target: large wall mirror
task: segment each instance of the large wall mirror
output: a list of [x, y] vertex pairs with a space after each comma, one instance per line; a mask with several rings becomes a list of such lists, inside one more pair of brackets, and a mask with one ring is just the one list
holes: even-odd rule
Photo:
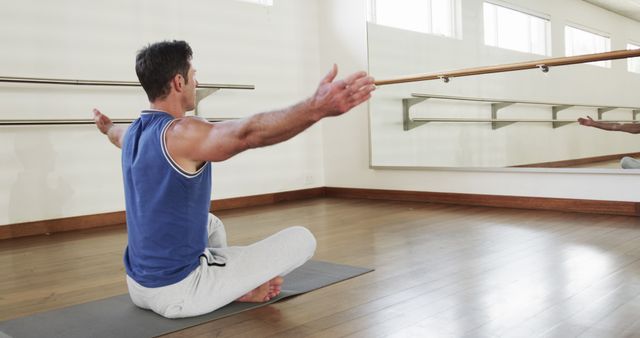
[[[531, 70], [453, 78], [449, 81], [437, 80], [379, 86], [370, 104], [371, 167], [446, 168], [539, 168], [570, 168], [577, 171], [594, 168], [604, 172], [621, 172], [620, 159], [626, 156], [640, 158], [640, 134], [606, 131], [581, 125], [575, 121], [582, 117], [630, 123], [640, 118], [640, 57], [595, 63], [553, 67], [549, 71]], [[508, 1], [480, 0], [369, 0], [368, 40], [370, 73], [379, 79], [575, 55], [640, 48], [640, 21], [611, 11], [603, 1], [568, 0], [564, 1], [512, 0]], [[624, 2], [609, 0], [609, 5]]]

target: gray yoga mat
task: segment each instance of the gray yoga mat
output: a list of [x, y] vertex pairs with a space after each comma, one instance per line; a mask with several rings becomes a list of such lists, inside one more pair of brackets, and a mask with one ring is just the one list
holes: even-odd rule
[[100, 338], [105, 337], [151, 337], [176, 331], [272, 303], [282, 299], [324, 287], [372, 271], [372, 269], [351, 266], [318, 261], [309, 261], [286, 276], [280, 295], [266, 303], [232, 303], [211, 313], [196, 317], [180, 319], [166, 319], [150, 311], [137, 308], [126, 294], [16, 319], [0, 323], [0, 338], [47, 337], [83, 338], [88, 337]]

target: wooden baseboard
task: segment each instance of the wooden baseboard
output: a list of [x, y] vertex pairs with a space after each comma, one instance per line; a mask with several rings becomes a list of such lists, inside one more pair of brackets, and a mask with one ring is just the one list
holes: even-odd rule
[[[48, 234], [118, 225], [124, 226], [126, 222], [126, 215], [124, 211], [115, 212], [40, 221], [11, 224], [0, 227], [0, 240], [5, 239]], [[267, 205], [289, 200], [298, 200], [324, 196], [324, 187], [315, 188], [292, 191], [274, 193], [242, 197], [217, 200], [211, 201], [211, 210], [216, 211], [262, 205]]]
[[[544, 210], [634, 216], [640, 216], [640, 203], [635, 202], [550, 198], [449, 193], [389, 190], [328, 187], [315, 188], [217, 200], [211, 201], [211, 211], [217, 211], [273, 204], [284, 201], [324, 197], [349, 198], [437, 203], [512, 208]], [[30, 236], [119, 225], [125, 226], [125, 211], [116, 212], [22, 223], [0, 226], [0, 240]]]
[[88, 229], [121, 224], [124, 225], [126, 218], [124, 211], [89, 215], [72, 217], [21, 223], [0, 226], [0, 240], [5, 239], [48, 234], [68, 231]]
[[325, 196], [324, 187], [307, 189], [283, 192], [239, 197], [211, 201], [211, 210], [216, 211], [241, 208], [262, 205], [267, 205], [292, 200], [297, 200], [321, 197]]
[[559, 211], [618, 215], [635, 216], [640, 216], [640, 203], [636, 202], [591, 200], [535, 197], [530, 197], [452, 193], [409, 191], [366, 189], [326, 187], [324, 192], [327, 197], [359, 198], [366, 199], [424, 202], [495, 207]]

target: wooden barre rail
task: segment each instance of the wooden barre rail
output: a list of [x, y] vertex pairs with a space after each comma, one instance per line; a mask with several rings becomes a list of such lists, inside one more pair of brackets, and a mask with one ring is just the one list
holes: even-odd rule
[[[13, 83], [43, 84], [64, 85], [102, 86], [138, 87], [142, 85], [138, 82], [132, 81], [105, 81], [83, 80], [60, 79], [44, 78], [14, 77], [8, 77], [0, 76], [0, 82]], [[218, 89], [248, 89], [253, 90], [256, 86], [250, 85], [217, 84], [211, 84], [199, 83], [197, 88]]]
[[[27, 119], [19, 120], [0, 120], [0, 126], [16, 126], [39, 125], [93, 125], [95, 122], [91, 119]], [[132, 123], [135, 119], [112, 119], [112, 122], [116, 124], [125, 124]], [[210, 122], [217, 122], [238, 119], [236, 118], [204, 118]]]
[[375, 86], [403, 83], [441, 79], [448, 83], [450, 78], [495, 73], [532, 69], [540, 69], [545, 72], [548, 71], [549, 67], [571, 65], [599, 61], [638, 57], [640, 56], [640, 49], [634, 50], [620, 50], [608, 52], [565, 57], [542, 59], [540, 60], [509, 64], [472, 68], [438, 73], [413, 75], [391, 79], [379, 80], [375, 82]]

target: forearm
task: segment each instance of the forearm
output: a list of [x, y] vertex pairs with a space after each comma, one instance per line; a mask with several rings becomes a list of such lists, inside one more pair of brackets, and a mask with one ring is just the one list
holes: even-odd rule
[[620, 124], [618, 128], [621, 131], [629, 133], [636, 134], [640, 133], [640, 124], [636, 123], [627, 123], [625, 124]]
[[127, 127], [122, 125], [115, 125], [115, 124], [110, 127], [106, 133], [107, 136], [111, 143], [115, 145], [116, 147], [121, 148], [124, 135], [127, 129]]
[[602, 122], [598, 121], [593, 123], [593, 127], [600, 129], [611, 131], [618, 131], [636, 134], [640, 132], [640, 124], [636, 124], [628, 123], [629, 124], [622, 123], [618, 123]]
[[593, 121], [592, 123], [592, 127], [593, 127], [604, 130], [611, 131], [618, 131], [619, 127], [619, 124], [617, 123], [611, 123], [605, 122]]
[[247, 119], [246, 123], [243, 128], [243, 132], [249, 148], [263, 147], [285, 141], [300, 133], [318, 121], [324, 116], [322, 111], [315, 108], [311, 100], [306, 100], [290, 107], [282, 110], [257, 114]]

